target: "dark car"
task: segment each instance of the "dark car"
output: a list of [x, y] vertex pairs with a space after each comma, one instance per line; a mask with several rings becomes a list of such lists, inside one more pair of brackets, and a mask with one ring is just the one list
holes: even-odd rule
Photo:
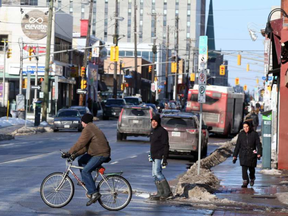
[[72, 106], [68, 109], [74, 109], [79, 111], [81, 115], [82, 116], [87, 113], [90, 113], [91, 115], [91, 113], [88, 107], [84, 106]]
[[78, 110], [72, 109], [60, 109], [57, 114], [54, 118], [54, 122], [53, 127], [54, 132], [56, 132], [63, 129], [75, 129], [79, 131], [80, 132], [82, 131], [81, 116], [81, 115]]
[[118, 99], [107, 99], [103, 112], [103, 118], [104, 120], [108, 120], [110, 117], [114, 117], [118, 118], [122, 109], [126, 104], [125, 100], [120, 98]]
[[142, 105], [144, 106], [151, 107], [153, 111], [153, 115], [154, 114], [158, 113], [158, 110], [155, 104], [150, 103], [146, 103]]
[[[197, 116], [189, 113], [180, 113], [176, 114], [167, 114], [163, 115], [161, 121], [161, 125], [168, 131], [169, 137], [169, 144], [170, 146], [169, 150], [171, 153], [186, 154], [197, 156], [198, 152], [199, 134], [199, 122]], [[201, 145], [201, 155], [202, 157], [206, 156], [207, 152], [207, 147], [206, 136], [202, 132]]]
[[144, 106], [130, 106], [126, 105], [122, 110], [118, 120], [117, 127], [117, 140], [119, 140], [126, 139], [128, 135], [129, 136], [149, 136], [151, 131], [152, 108]]
[[138, 105], [142, 104], [142, 100], [141, 97], [127, 96], [123, 98], [125, 99], [125, 100], [128, 105], [130, 104], [131, 105]]

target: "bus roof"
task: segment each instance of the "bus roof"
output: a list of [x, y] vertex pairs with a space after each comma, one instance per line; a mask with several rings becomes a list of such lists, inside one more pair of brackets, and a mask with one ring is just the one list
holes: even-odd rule
[[[215, 91], [223, 93], [234, 93], [234, 91], [233, 87], [224, 86], [210, 85], [206, 85], [206, 90], [211, 91]], [[193, 89], [196, 90], [198, 90], [199, 86], [197, 85], [198, 84], [194, 85]]]

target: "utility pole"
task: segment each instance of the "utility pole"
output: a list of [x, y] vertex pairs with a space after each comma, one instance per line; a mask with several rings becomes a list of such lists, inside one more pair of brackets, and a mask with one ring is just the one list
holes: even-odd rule
[[188, 97], [188, 93], [190, 85], [189, 74], [192, 75], [188, 72], [190, 72], [190, 60], [191, 44], [191, 38], [188, 39], [189, 43], [188, 58], [187, 66], [186, 77], [186, 88], [185, 95], [184, 97], [187, 102]]
[[9, 42], [5, 40], [1, 42], [5, 43], [4, 44], [4, 63], [3, 76], [3, 80], [2, 87], [3, 85], [2, 89], [3, 87], [2, 102], [2, 107], [5, 107], [5, 80], [6, 66], [6, 62], [7, 46], [7, 42]]
[[[51, 43], [52, 26], [53, 16], [53, 5], [54, 1], [52, 0], [50, 0], [49, 9], [48, 26], [47, 31], [46, 50], [45, 68], [44, 85], [44, 97], [43, 106], [42, 121], [47, 121], [47, 109], [49, 101], [49, 69], [50, 61]], [[22, 51], [21, 53], [23, 53]], [[23, 57], [22, 58], [23, 60]], [[21, 87], [22, 89], [22, 86]]]
[[[36, 64], [35, 79], [35, 86], [39, 85], [38, 84], [38, 68], [39, 56], [38, 58], [39, 51], [39, 47], [37, 44], [36, 51], [36, 58], [35, 56], [36, 60]], [[37, 93], [38, 91], [36, 87], [34, 90], [34, 102], [38, 101], [37, 100]], [[35, 109], [34, 110], [35, 112]]]
[[169, 24], [167, 27], [167, 36], [166, 51], [166, 68], [165, 75], [166, 79], [165, 92], [165, 96], [167, 100], [168, 98], [168, 74], [169, 62], [168, 64], [169, 56]]
[[[118, 0], [115, 0], [115, 30], [113, 38], [113, 42], [117, 48], [118, 45], [118, 40], [119, 36], [118, 31]], [[117, 61], [115, 61], [114, 63], [114, 67], [113, 84], [113, 98], [117, 98]]]
[[136, 79], [135, 80], [134, 92], [135, 94], [138, 93], [138, 82], [137, 75], [138, 77], [137, 70], [137, 9], [136, 0], [134, 0], [134, 60], [135, 76]]
[[[86, 37], [86, 41], [84, 53], [83, 62], [83, 67], [85, 67], [86, 72], [87, 70], [87, 58], [89, 50], [86, 48], [90, 46], [90, 40], [91, 24], [93, 8], [93, 0], [90, 0], [89, 12], [88, 25]], [[80, 94], [79, 97], [79, 106], [81, 106], [85, 105], [85, 99], [84, 101], [85, 95], [86, 94]], [[86, 78], [86, 74], [81, 74], [81, 84]], [[93, 106], [93, 103], [92, 104]]]
[[152, 84], [155, 80], [155, 68], [154, 70], [156, 55], [157, 51], [156, 42], [156, 13], [153, 13], [152, 15], [154, 19], [154, 32], [153, 45], [152, 49], [153, 55], [152, 62], [153, 60], [152, 64], [153, 62], [152, 69], [152, 80], [151, 78]]
[[176, 22], [175, 20], [176, 30], [176, 41], [175, 45], [176, 57], [176, 62], [177, 66], [176, 71], [174, 83], [175, 83], [174, 90], [174, 99], [176, 102], [177, 98], [177, 93], [178, 77], [179, 70], [178, 59], [178, 51], [179, 35], [179, 28], [178, 26], [179, 22], [179, 18], [180, 17], [176, 16]]
[[22, 95], [22, 90], [23, 74], [23, 38], [19, 38], [18, 41], [20, 48], [20, 64], [19, 75], [20, 73], [19, 80], [19, 95]]

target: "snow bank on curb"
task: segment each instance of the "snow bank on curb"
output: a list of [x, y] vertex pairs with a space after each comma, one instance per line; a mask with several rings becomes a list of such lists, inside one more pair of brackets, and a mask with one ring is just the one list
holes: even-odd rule
[[276, 193], [276, 195], [279, 201], [284, 204], [288, 205], [288, 192], [284, 192], [282, 193]]
[[260, 173], [268, 175], [280, 175], [283, 173], [279, 170], [273, 169], [261, 169], [263, 170], [259, 171]]
[[49, 127], [45, 127], [41, 126], [37, 127], [26, 127], [24, 126], [19, 129], [11, 133], [13, 135], [29, 135], [39, 133], [48, 132], [52, 132], [53, 130]]
[[192, 200], [196, 199], [200, 201], [204, 200], [213, 202], [219, 200], [216, 196], [212, 194], [220, 185], [220, 181], [209, 169], [221, 163], [231, 156], [233, 152], [234, 146], [237, 140], [237, 135], [231, 141], [227, 142], [217, 149], [210, 155], [204, 159], [200, 160], [200, 175], [197, 175], [198, 162], [191, 166], [190, 168], [179, 180], [176, 186], [175, 193], [176, 191], [176, 196], [184, 198], [188, 198]]

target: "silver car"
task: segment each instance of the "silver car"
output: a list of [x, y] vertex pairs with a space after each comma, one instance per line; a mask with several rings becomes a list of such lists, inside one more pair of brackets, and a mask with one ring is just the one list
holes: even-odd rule
[[143, 106], [126, 106], [122, 109], [118, 119], [117, 128], [117, 140], [122, 140], [127, 138], [127, 136], [149, 136], [151, 131], [151, 127], [152, 109], [151, 107]]

